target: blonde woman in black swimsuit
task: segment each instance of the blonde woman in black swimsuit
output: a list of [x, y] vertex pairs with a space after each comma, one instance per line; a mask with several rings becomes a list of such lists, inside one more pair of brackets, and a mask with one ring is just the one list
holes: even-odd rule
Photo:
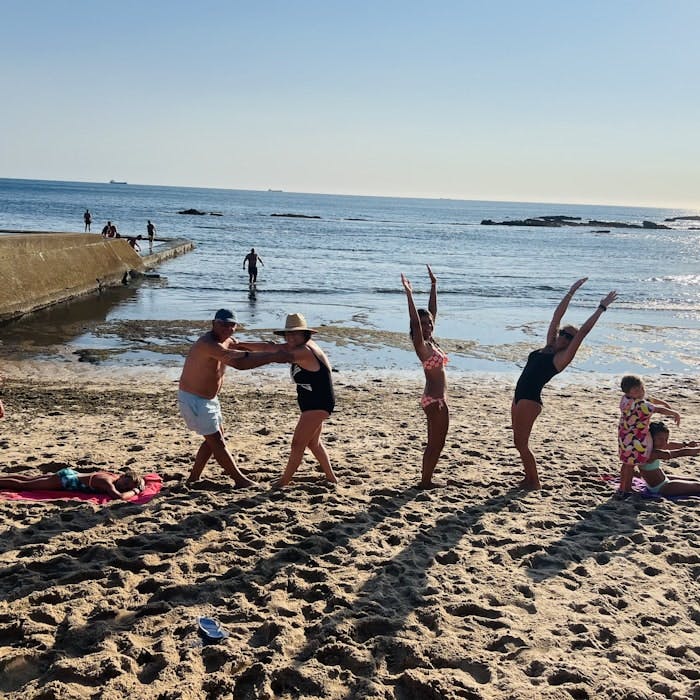
[[[274, 485], [279, 487], [288, 485], [301, 462], [307, 447], [318, 461], [328, 483], [338, 483], [321, 438], [323, 423], [333, 412], [335, 405], [335, 398], [332, 380], [330, 363], [324, 352], [310, 337], [317, 331], [308, 327], [304, 316], [300, 314], [289, 314], [284, 328], [273, 332], [284, 337], [286, 349], [292, 354], [291, 375], [297, 386], [297, 398], [301, 413], [293, 435], [290, 455], [284, 472]], [[258, 351], [281, 348], [280, 344], [260, 342], [256, 343], [241, 342], [236, 345], [235, 349]]]
[[579, 329], [571, 325], [565, 325], [560, 330], [559, 325], [575, 292], [589, 279], [583, 278], [574, 283], [556, 308], [549, 326], [546, 346], [530, 353], [525, 366], [517, 383], [511, 411], [514, 444], [519, 453], [524, 467], [525, 477], [519, 487], [529, 490], [535, 490], [541, 487], [535, 458], [529, 447], [529, 437], [535, 421], [542, 410], [541, 390], [551, 378], [565, 369], [573, 360], [583, 340], [609, 305], [617, 299], [617, 293], [613, 291], [603, 298], [595, 311]]

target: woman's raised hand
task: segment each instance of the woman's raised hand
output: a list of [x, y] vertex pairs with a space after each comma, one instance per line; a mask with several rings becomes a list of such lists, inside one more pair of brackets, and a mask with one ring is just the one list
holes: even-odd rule
[[430, 266], [431, 265], [426, 265], [431, 284], [436, 284], [437, 280]]
[[571, 286], [569, 291], [569, 295], [573, 295], [588, 279], [589, 278], [585, 277], [578, 280]]
[[412, 293], [412, 287], [410, 282], [402, 272], [401, 274], [401, 279], [404, 289], [408, 294]]
[[605, 310], [612, 303], [617, 299], [617, 291], [612, 291], [601, 300], [600, 304]]

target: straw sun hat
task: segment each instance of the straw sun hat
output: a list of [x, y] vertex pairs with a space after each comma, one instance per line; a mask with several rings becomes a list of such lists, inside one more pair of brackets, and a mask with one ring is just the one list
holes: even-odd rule
[[294, 313], [296, 314], [288, 314], [286, 318], [285, 326], [283, 329], [275, 330], [274, 334], [279, 335], [283, 335], [288, 332], [297, 331], [307, 331], [312, 334], [318, 332], [314, 329], [308, 327], [305, 317], [301, 314]]

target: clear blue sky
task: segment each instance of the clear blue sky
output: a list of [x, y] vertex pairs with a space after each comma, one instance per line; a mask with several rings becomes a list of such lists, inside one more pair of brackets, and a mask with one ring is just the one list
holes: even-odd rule
[[182, 185], [336, 193], [700, 207], [700, 94], [698, 90], [700, 3], [695, 0], [512, 0], [419, 2], [386, 0], [163, 1], [157, 0], [2, 0], [0, 7], [0, 177], [12, 177]]

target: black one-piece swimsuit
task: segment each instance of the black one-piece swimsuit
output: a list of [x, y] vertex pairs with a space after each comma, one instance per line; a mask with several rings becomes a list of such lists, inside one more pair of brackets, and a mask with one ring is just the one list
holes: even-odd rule
[[320, 365], [318, 370], [312, 371], [305, 369], [296, 364], [292, 364], [290, 369], [292, 377], [297, 386], [297, 398], [299, 407], [302, 412], [313, 410], [323, 410], [329, 413], [333, 412], [335, 405], [335, 397], [332, 380], [331, 373], [327, 365], [309, 348]]

